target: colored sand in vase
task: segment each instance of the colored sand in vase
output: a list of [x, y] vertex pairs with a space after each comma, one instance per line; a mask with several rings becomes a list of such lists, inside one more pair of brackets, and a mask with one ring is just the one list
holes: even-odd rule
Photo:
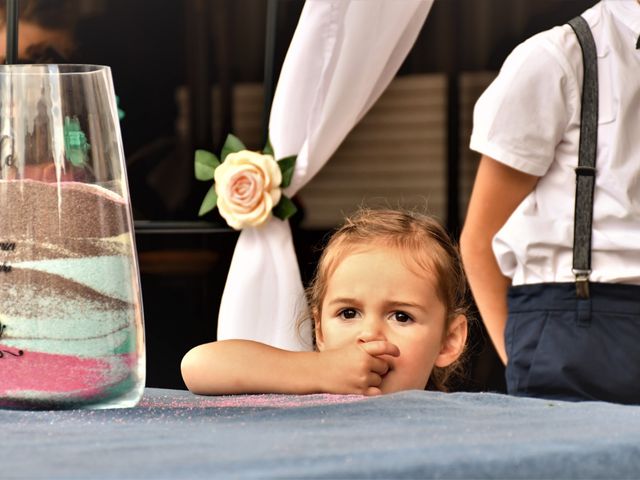
[[129, 219], [129, 206], [120, 195], [99, 186], [72, 182], [56, 184], [29, 180], [0, 181], [0, 406], [16, 407], [59, 408], [117, 404], [119, 398], [135, 395], [142, 388], [143, 378], [142, 317], [135, 256]]

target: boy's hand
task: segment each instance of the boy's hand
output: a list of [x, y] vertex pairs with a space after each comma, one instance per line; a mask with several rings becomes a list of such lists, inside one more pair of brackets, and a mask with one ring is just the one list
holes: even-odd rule
[[396, 345], [386, 341], [373, 341], [350, 345], [336, 349], [319, 352], [321, 370], [319, 374], [323, 384], [322, 390], [330, 393], [347, 394], [377, 395], [381, 394], [380, 386], [384, 375], [389, 371], [390, 367], [389, 361], [382, 356], [387, 355], [395, 357], [400, 356], [400, 351]]

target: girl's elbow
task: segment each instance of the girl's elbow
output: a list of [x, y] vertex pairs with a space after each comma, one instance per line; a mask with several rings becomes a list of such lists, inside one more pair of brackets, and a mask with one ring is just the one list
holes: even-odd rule
[[199, 383], [202, 371], [202, 357], [198, 347], [193, 348], [185, 354], [181, 362], [181, 372], [183, 381], [189, 390], [193, 393], [197, 394], [202, 393]]

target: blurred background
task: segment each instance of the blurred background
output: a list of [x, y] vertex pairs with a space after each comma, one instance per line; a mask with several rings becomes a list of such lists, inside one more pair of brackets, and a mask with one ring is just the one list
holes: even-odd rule
[[[147, 387], [184, 388], [179, 371], [180, 358], [193, 346], [215, 339], [217, 310], [237, 236], [215, 213], [198, 219], [197, 212], [208, 185], [193, 178], [193, 152], [198, 147], [218, 152], [228, 132], [234, 132], [252, 150], [263, 146], [274, 86], [305, 0], [21, 0], [19, 58], [24, 63], [82, 63], [110, 65], [123, 117], [121, 121], [142, 279], [147, 349]], [[592, 0], [437, 0], [412, 50], [392, 84], [315, 179], [294, 199], [300, 210], [291, 222], [303, 280], [311, 278], [324, 236], [361, 203], [425, 208], [442, 221], [457, 239], [463, 222], [479, 156], [468, 150], [473, 104], [495, 75], [510, 50], [534, 33], [559, 25], [596, 3]], [[464, 390], [504, 391], [503, 369], [477, 316], [471, 331], [467, 374], [454, 388]], [[4, 60], [5, 0], [0, 1], [0, 59]]]

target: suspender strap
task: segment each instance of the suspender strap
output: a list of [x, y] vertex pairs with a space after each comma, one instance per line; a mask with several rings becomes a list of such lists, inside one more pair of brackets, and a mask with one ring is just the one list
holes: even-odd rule
[[596, 46], [589, 25], [579, 16], [568, 22], [575, 32], [582, 50], [584, 75], [582, 93], [581, 120], [578, 167], [576, 169], [576, 186], [574, 224], [573, 259], [573, 270], [576, 280], [576, 293], [579, 298], [589, 298], [588, 282], [591, 271], [591, 243], [594, 189], [595, 184], [597, 140], [598, 110], [598, 87]]

